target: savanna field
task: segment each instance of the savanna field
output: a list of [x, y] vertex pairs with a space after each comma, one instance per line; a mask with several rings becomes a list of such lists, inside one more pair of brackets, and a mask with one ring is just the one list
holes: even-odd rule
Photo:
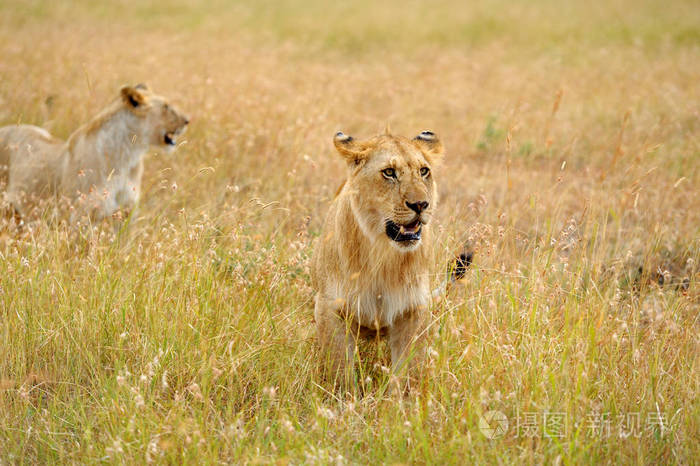
[[[694, 464], [700, 457], [700, 321], [700, 5], [694, 1], [532, 2], [327, 2], [121, 1], [0, 1], [0, 126], [19, 122], [40, 125], [63, 139], [116, 98], [120, 85], [144, 82], [189, 114], [192, 124], [172, 155], [153, 151], [147, 156], [139, 212], [121, 231], [105, 225], [76, 228], [39, 220], [17, 230], [7, 217], [0, 227], [0, 464], [68, 463], [493, 464]], [[382, 132], [388, 121], [394, 133], [410, 137], [427, 128], [439, 134], [446, 147], [445, 161], [436, 171], [440, 195], [435, 224], [433, 280], [437, 287], [452, 256], [467, 242], [475, 258], [464, 279], [433, 304], [428, 372], [417, 391], [404, 397], [389, 392], [387, 345], [364, 347], [357, 373], [363, 390], [352, 396], [333, 391], [318, 374], [309, 262], [325, 213], [347, 171], [331, 140], [338, 129], [361, 139]]]

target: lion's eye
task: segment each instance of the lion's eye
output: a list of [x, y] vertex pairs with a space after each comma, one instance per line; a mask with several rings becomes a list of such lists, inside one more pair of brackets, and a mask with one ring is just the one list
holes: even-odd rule
[[388, 179], [395, 179], [396, 177], [396, 172], [394, 168], [385, 168], [387, 169], [383, 169], [382, 172], [383, 176]]
[[420, 170], [420, 172], [421, 176], [426, 177], [430, 174], [430, 169], [427, 167], [422, 167]]

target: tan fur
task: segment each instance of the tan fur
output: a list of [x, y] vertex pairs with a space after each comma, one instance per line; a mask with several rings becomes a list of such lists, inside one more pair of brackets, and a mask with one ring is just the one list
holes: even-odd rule
[[61, 197], [70, 200], [75, 209], [71, 218], [75, 219], [85, 214], [95, 219], [108, 217], [118, 210], [129, 210], [138, 203], [143, 166], [143, 157], [149, 146], [173, 148], [176, 137], [185, 130], [189, 119], [167, 103], [166, 99], [153, 93], [144, 85], [122, 87], [118, 98], [91, 121], [79, 128], [64, 142], [55, 138], [43, 129], [28, 125], [14, 125], [0, 128], [0, 168], [0, 181], [7, 184], [6, 199], [21, 217], [31, 216], [42, 200]]
[[[316, 291], [315, 316], [319, 343], [328, 363], [327, 368], [332, 376], [341, 377], [341, 383], [347, 383], [352, 376], [352, 365], [357, 337], [371, 330], [388, 336], [393, 366], [396, 370], [409, 358], [414, 369], [420, 364], [423, 345], [412, 345], [425, 337], [430, 296], [428, 269], [430, 254], [430, 222], [437, 200], [437, 192], [431, 169], [443, 156], [443, 146], [432, 133], [423, 133], [412, 140], [387, 133], [359, 142], [339, 132], [335, 139], [336, 148], [348, 164], [348, 177], [331, 205], [325, 221], [324, 232], [316, 243], [312, 263], [312, 282]], [[398, 225], [410, 225], [419, 215], [422, 223], [420, 240], [397, 242], [389, 237], [386, 222], [391, 221]], [[428, 202], [427, 208], [417, 214], [406, 203]], [[396, 177], [388, 177], [383, 171], [392, 168]], [[421, 168], [431, 170], [427, 176], [421, 175]]]

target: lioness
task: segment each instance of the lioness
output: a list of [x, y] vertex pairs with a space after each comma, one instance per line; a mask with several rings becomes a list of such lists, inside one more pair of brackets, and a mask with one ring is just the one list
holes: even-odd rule
[[409, 357], [411, 369], [420, 365], [424, 345], [418, 344], [425, 336], [429, 311], [430, 223], [437, 200], [437, 192], [432, 167], [443, 158], [443, 145], [434, 133], [425, 130], [412, 139], [392, 135], [387, 132], [362, 142], [340, 132], [335, 135], [334, 143], [337, 150], [347, 163], [349, 175], [329, 208], [323, 232], [315, 248], [312, 263], [312, 280], [316, 293], [314, 314], [319, 342], [327, 362], [326, 368], [332, 376], [341, 377], [340, 384], [347, 385], [351, 379], [357, 336], [377, 334], [388, 335], [392, 364], [396, 372]]
[[129, 210], [139, 201], [144, 156], [149, 146], [164, 147], [171, 150], [175, 147], [178, 135], [182, 134], [189, 122], [188, 118], [168, 103], [165, 98], [152, 93], [144, 84], [121, 87], [119, 97], [91, 121], [78, 129], [65, 142], [53, 137], [44, 129], [29, 125], [13, 125], [0, 128], [0, 168], [0, 184], [7, 184], [6, 199], [20, 217], [28, 216], [41, 200], [53, 197], [64, 197], [71, 201], [81, 201], [72, 204], [77, 208], [70, 218], [74, 220], [84, 213], [95, 219], [108, 217], [120, 209]]

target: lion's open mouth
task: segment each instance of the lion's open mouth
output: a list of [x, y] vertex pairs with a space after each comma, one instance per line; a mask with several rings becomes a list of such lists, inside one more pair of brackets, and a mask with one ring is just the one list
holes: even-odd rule
[[176, 139], [175, 133], [171, 132], [169, 132], [164, 134], [164, 142], [166, 145], [175, 146], [176, 142], [175, 137]]
[[400, 225], [390, 220], [387, 220], [385, 230], [388, 237], [394, 241], [399, 242], [417, 241], [421, 239], [422, 226], [423, 224], [418, 216], [417, 218], [408, 224]]

